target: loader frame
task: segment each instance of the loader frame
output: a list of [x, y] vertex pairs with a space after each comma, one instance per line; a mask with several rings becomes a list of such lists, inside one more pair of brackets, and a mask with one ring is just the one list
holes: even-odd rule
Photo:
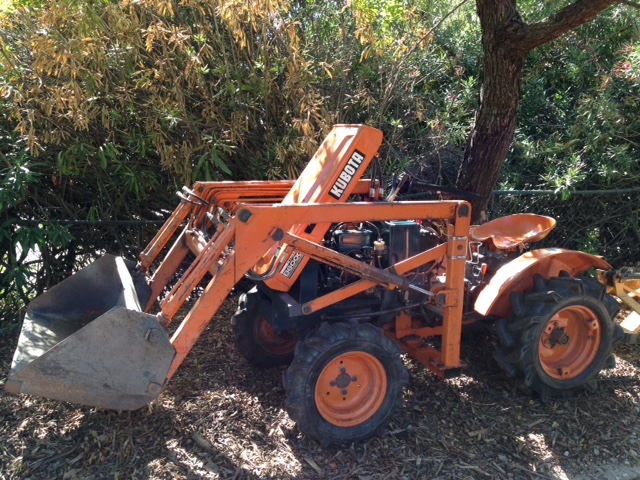
[[[176, 352], [166, 377], [167, 381], [172, 377], [235, 285], [250, 271], [266, 252], [285, 244], [316, 261], [340, 268], [360, 277], [358, 281], [302, 304], [302, 313], [307, 316], [378, 285], [388, 289], [413, 290], [433, 298], [442, 311], [442, 326], [413, 328], [407, 314], [400, 314], [393, 325], [386, 325], [385, 333], [396, 340], [401, 347], [442, 378], [464, 366], [460, 360], [460, 339], [462, 330], [464, 282], [471, 212], [470, 205], [463, 201], [383, 202], [355, 202], [343, 204], [314, 204], [288, 205], [276, 203], [261, 203], [266, 200], [277, 201], [291, 186], [291, 182], [249, 182], [243, 183], [203, 182], [184, 192], [182, 202], [141, 255], [138, 269], [146, 273], [189, 215], [190, 219], [151, 278], [152, 297], [144, 310], [149, 311], [188, 253], [192, 252], [197, 257], [160, 303], [159, 318], [167, 326], [208, 272], [212, 276], [203, 293], [184, 318], [170, 340]], [[301, 224], [319, 224], [331, 218], [331, 223], [403, 220], [407, 218], [437, 220], [447, 225], [446, 242], [382, 270], [290, 233], [291, 227]], [[411, 285], [403, 275], [432, 261], [442, 262], [447, 274], [444, 283], [430, 292]], [[428, 346], [404, 339], [414, 336], [441, 336], [441, 347]], [[360, 180], [353, 193], [368, 191], [370, 180]], [[208, 241], [202, 232], [215, 225], [216, 232]]]

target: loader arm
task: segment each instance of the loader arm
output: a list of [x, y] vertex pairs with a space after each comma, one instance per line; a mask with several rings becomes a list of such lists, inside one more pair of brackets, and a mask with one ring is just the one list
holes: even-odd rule
[[[204, 249], [161, 304], [161, 317], [169, 323], [208, 271], [215, 271], [201, 296], [183, 320], [171, 339], [176, 354], [167, 373], [166, 381], [172, 377], [237, 282], [261, 259], [264, 253], [287, 242], [316, 260], [331, 265], [337, 264], [362, 278], [366, 285], [380, 285], [389, 289], [409, 289], [409, 283], [393, 269], [387, 271], [357, 262], [347, 256], [324, 248], [287, 232], [297, 225], [304, 223], [318, 223], [328, 218], [336, 222], [388, 221], [425, 216], [450, 220], [453, 228], [447, 244], [447, 283], [442, 299], [444, 310], [444, 324], [442, 356], [431, 352], [441, 370], [444, 366], [459, 366], [459, 351], [464, 285], [464, 272], [466, 257], [466, 232], [468, 232], [470, 208], [466, 202], [450, 201], [444, 202], [369, 203], [286, 205], [239, 205], [235, 213]], [[430, 261], [433, 255], [421, 255], [419, 262], [406, 262], [413, 268]], [[345, 290], [334, 301], [354, 296], [359, 289]]]
[[[221, 208], [226, 216], [235, 209], [238, 203], [279, 203], [294, 185], [294, 181], [271, 182], [267, 181], [255, 181], [251, 182], [196, 182], [191, 190], [187, 189], [181, 203], [174, 211], [140, 255], [137, 269], [146, 274], [179, 230], [183, 230], [149, 280], [151, 291], [150, 297], [144, 311], [149, 312], [154, 306], [162, 292], [176, 273], [189, 252], [199, 254], [206, 244], [203, 237], [200, 233], [203, 228], [210, 227], [212, 222], [207, 216], [214, 216]], [[360, 179], [355, 185], [352, 193], [356, 195], [365, 195], [370, 191], [371, 179]], [[182, 226], [187, 217], [190, 217], [187, 227]]]

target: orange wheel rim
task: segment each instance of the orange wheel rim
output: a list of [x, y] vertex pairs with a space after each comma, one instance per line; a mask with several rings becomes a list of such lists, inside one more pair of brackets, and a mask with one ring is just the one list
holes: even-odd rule
[[591, 309], [584, 306], [575, 305], [565, 308], [556, 313], [547, 323], [540, 338], [539, 347], [539, 356], [541, 365], [545, 372], [551, 377], [558, 380], [567, 380], [577, 377], [585, 371], [597, 356], [600, 347], [602, 332], [599, 318]]
[[322, 417], [331, 424], [343, 427], [349, 427], [361, 424], [370, 419], [380, 408], [386, 395], [387, 387], [387, 377], [385, 369], [379, 360], [371, 354], [360, 351], [354, 351], [337, 356], [326, 365], [320, 374], [316, 383], [315, 394], [316, 406]]
[[295, 347], [296, 341], [292, 337], [277, 334], [269, 324], [264, 317], [260, 317], [257, 322], [256, 328], [257, 330], [257, 337], [260, 344], [265, 350], [272, 354], [279, 355], [285, 355], [291, 353]]

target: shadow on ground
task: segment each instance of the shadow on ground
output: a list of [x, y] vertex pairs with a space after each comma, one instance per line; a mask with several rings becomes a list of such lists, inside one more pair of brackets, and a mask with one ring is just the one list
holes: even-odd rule
[[[0, 396], [0, 478], [140, 478], [329, 479], [538, 478], [635, 478], [640, 476], [640, 435], [636, 420], [640, 411], [640, 347], [619, 347], [617, 368], [604, 373], [597, 394], [543, 404], [508, 381], [491, 357], [495, 340], [490, 336], [477, 336], [462, 352], [470, 368], [459, 378], [441, 382], [413, 360], [406, 359], [412, 378], [406, 389], [403, 408], [393, 418], [386, 432], [363, 443], [323, 449], [300, 435], [285, 411], [280, 368], [263, 370], [247, 364], [233, 348], [229, 319], [235, 307], [233, 298], [223, 308], [157, 401], [135, 412], [105, 411], [27, 397]], [[8, 374], [13, 339], [0, 348], [1, 376]]]

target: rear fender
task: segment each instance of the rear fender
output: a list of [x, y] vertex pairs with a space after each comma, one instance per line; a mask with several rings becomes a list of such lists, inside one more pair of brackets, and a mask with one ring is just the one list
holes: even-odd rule
[[600, 257], [582, 252], [555, 248], [550, 248], [527, 252], [501, 267], [477, 297], [474, 307], [477, 312], [484, 316], [494, 315], [502, 317], [509, 316], [511, 312], [510, 293], [515, 292], [523, 292], [532, 288], [534, 275], [539, 274], [546, 278], [557, 276], [563, 271], [574, 277], [591, 268], [607, 270], [613, 268]]

